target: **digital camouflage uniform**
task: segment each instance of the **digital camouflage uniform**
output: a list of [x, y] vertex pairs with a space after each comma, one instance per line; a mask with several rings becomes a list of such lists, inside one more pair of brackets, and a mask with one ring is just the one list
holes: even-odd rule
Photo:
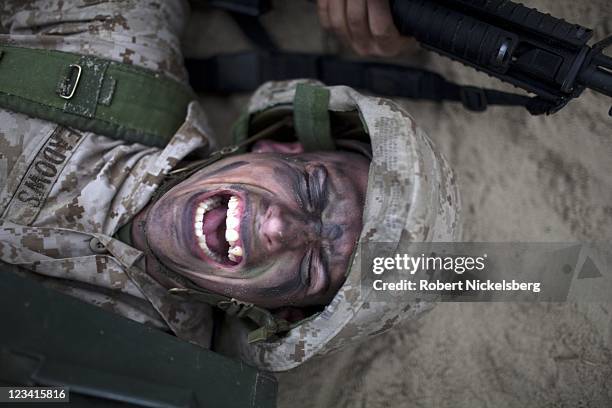
[[[140, 252], [111, 237], [119, 228], [135, 216], [146, 204], [166, 173], [188, 154], [197, 151], [205, 155], [212, 146], [204, 115], [198, 103], [191, 102], [183, 125], [163, 150], [138, 144], [129, 144], [103, 136], [71, 129], [53, 123], [0, 109], [0, 206], [2, 225], [0, 232], [0, 260], [20, 266], [22, 271], [32, 272], [47, 285], [140, 322], [173, 331], [178, 336], [209, 347], [211, 322], [209, 307], [193, 306], [177, 301], [144, 272], [143, 260]], [[0, 21], [3, 31], [0, 41], [21, 47], [44, 48], [97, 56], [149, 69], [182, 81], [187, 81], [178, 39], [188, 13], [187, 5], [180, 1], [126, 1], [118, 2], [45, 0], [27, 1], [16, 0], [0, 3]]]
[[[52, 286], [141, 322], [172, 330], [177, 336], [204, 346], [210, 346], [210, 308], [201, 305], [179, 302], [144, 272], [142, 253], [111, 237], [117, 230], [143, 208], [165, 173], [190, 152], [212, 147], [198, 103], [191, 103], [185, 123], [164, 150], [128, 144], [89, 133], [79, 132], [10, 112], [2, 112], [0, 152], [4, 154], [0, 163], [2, 220], [0, 256], [4, 261], [19, 265]], [[347, 87], [330, 87], [330, 111], [355, 112], [372, 141], [372, 155], [360, 243], [379, 242], [404, 243], [409, 242], [450, 241], [459, 237], [460, 227], [458, 222], [459, 196], [452, 171], [424, 133], [400, 106], [388, 100], [364, 96]], [[25, 38], [11, 34], [6, 39], [33, 47], [46, 46], [83, 53], [92, 52], [105, 57], [140, 65], [184, 80], [176, 34], [184, 21], [185, 9], [174, 3], [162, 2], [150, 7], [131, 7], [132, 2], [108, 3], [89, 7], [86, 3], [71, 2], [69, 8], [59, 1], [36, 2], [14, 17], [4, 4], [3, 25], [13, 32], [26, 32]], [[368, 302], [367, 294], [360, 293], [360, 255], [357, 249], [348, 270], [347, 280], [332, 301], [325, 309], [276, 340], [249, 345], [245, 336], [249, 328], [239, 319], [227, 318], [215, 339], [215, 349], [235, 355], [261, 368], [277, 371], [293, 368], [315, 355], [324, 354], [352, 342], [387, 330], [404, 319], [414, 317], [430, 306], [422, 303], [403, 305]], [[277, 105], [291, 105], [298, 80], [265, 84], [254, 94], [248, 112], [255, 113]], [[44, 164], [38, 162], [55, 159], [57, 174], [37, 192], [27, 185]], [[32, 37], [33, 30], [42, 30], [51, 37]], [[79, 46], [77, 39], [63, 37], [70, 32], [83, 37]], [[55, 28], [50, 19], [70, 21]], [[19, 201], [20, 191], [23, 199], [34, 198], [30, 203]], [[104, 248], [97, 249], [98, 240]]]

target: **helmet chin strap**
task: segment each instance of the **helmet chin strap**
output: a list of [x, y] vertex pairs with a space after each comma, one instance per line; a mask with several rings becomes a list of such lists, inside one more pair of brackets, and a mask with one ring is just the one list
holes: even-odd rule
[[179, 288], [170, 288], [169, 293], [177, 295], [190, 300], [205, 303], [223, 310], [227, 314], [241, 318], [247, 318], [260, 327], [248, 333], [248, 342], [253, 343], [267, 340], [276, 334], [288, 331], [292, 328], [292, 324], [285, 320], [275, 317], [272, 313], [265, 309], [248, 302], [244, 302], [236, 299], [227, 297], [199, 288], [195, 289]]
[[[279, 333], [286, 332], [292, 328], [292, 324], [285, 320], [275, 317], [271, 312], [252, 303], [244, 302], [234, 298], [227, 297], [200, 287], [187, 278], [168, 268], [151, 249], [146, 231], [146, 220], [137, 226], [143, 229], [145, 253], [156, 260], [158, 265], [158, 270], [176, 286], [169, 289], [169, 293], [184, 298], [185, 300], [201, 302], [220, 309], [229, 315], [249, 319], [260, 327], [250, 332], [247, 337], [249, 343], [264, 341]], [[271, 135], [284, 127], [293, 125], [291, 117], [287, 117], [275, 123], [252, 136], [237, 144], [225, 147], [211, 154], [208, 158], [194, 162], [170, 172], [162, 184], [156, 191], [151, 200], [152, 205], [172, 188], [188, 178], [203, 168], [223, 158], [236, 153], [241, 148]]]
[[190, 280], [167, 267], [161, 261], [151, 249], [146, 236], [146, 225], [144, 225], [146, 246], [145, 250], [146, 254], [153, 257], [157, 262], [158, 271], [171, 281], [176, 286], [169, 289], [168, 292], [189, 301], [195, 301], [219, 308], [229, 315], [248, 319], [259, 326], [248, 334], [248, 343], [264, 341], [279, 333], [285, 332], [291, 329], [292, 325], [286, 320], [275, 317], [271, 312], [252, 303], [243, 301], [225, 296], [198, 286]]

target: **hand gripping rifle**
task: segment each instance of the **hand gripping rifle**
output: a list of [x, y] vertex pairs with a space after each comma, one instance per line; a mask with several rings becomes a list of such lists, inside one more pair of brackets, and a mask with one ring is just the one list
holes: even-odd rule
[[260, 50], [253, 52], [220, 55], [202, 60], [185, 60], [195, 91], [232, 92], [251, 91], [265, 81], [298, 78], [317, 78], [329, 85], [345, 85], [368, 90], [381, 96], [393, 96], [440, 101], [458, 101], [471, 111], [484, 111], [488, 105], [524, 106], [533, 115], [555, 113], [588, 88], [612, 97], [612, 59], [602, 52], [612, 44], [612, 35], [590, 47], [586, 44], [592, 36], [592, 30], [551, 16], [520, 4], [505, 0], [389, 0], [396, 25], [402, 34], [415, 37], [423, 46], [525, 90], [535, 96], [521, 95], [497, 90], [458, 85], [447, 80], [437, 73], [418, 68], [374, 62], [347, 60], [335, 56], [287, 52], [278, 49], [256, 17], [270, 9], [269, 1], [262, 0], [209, 0], [209, 4], [230, 10], [241, 29]]

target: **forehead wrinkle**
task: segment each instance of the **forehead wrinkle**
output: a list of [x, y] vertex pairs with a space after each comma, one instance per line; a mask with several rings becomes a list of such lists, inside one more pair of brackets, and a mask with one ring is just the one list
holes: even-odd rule
[[285, 162], [281, 162], [284, 169], [282, 169], [279, 167], [275, 167], [273, 172], [275, 179], [280, 185], [289, 184], [294, 198], [300, 207], [304, 208], [305, 204], [303, 198], [303, 191], [300, 180], [301, 174], [295, 167]]
[[[274, 167], [273, 173], [275, 177], [277, 182], [282, 183], [287, 181], [287, 178], [291, 179], [291, 182], [295, 182], [298, 181], [297, 170], [293, 166], [286, 162], [283, 161], [278, 163], [278, 165]], [[280, 166], [285, 167], [280, 169]]]

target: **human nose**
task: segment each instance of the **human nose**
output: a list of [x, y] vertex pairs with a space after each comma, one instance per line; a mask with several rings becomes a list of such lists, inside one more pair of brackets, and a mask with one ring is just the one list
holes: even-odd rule
[[287, 210], [275, 205], [271, 205], [266, 211], [260, 229], [260, 237], [264, 245], [268, 250], [268, 252], [275, 252], [285, 248], [296, 248], [304, 245], [305, 243], [316, 239], [316, 231], [309, 223]]

